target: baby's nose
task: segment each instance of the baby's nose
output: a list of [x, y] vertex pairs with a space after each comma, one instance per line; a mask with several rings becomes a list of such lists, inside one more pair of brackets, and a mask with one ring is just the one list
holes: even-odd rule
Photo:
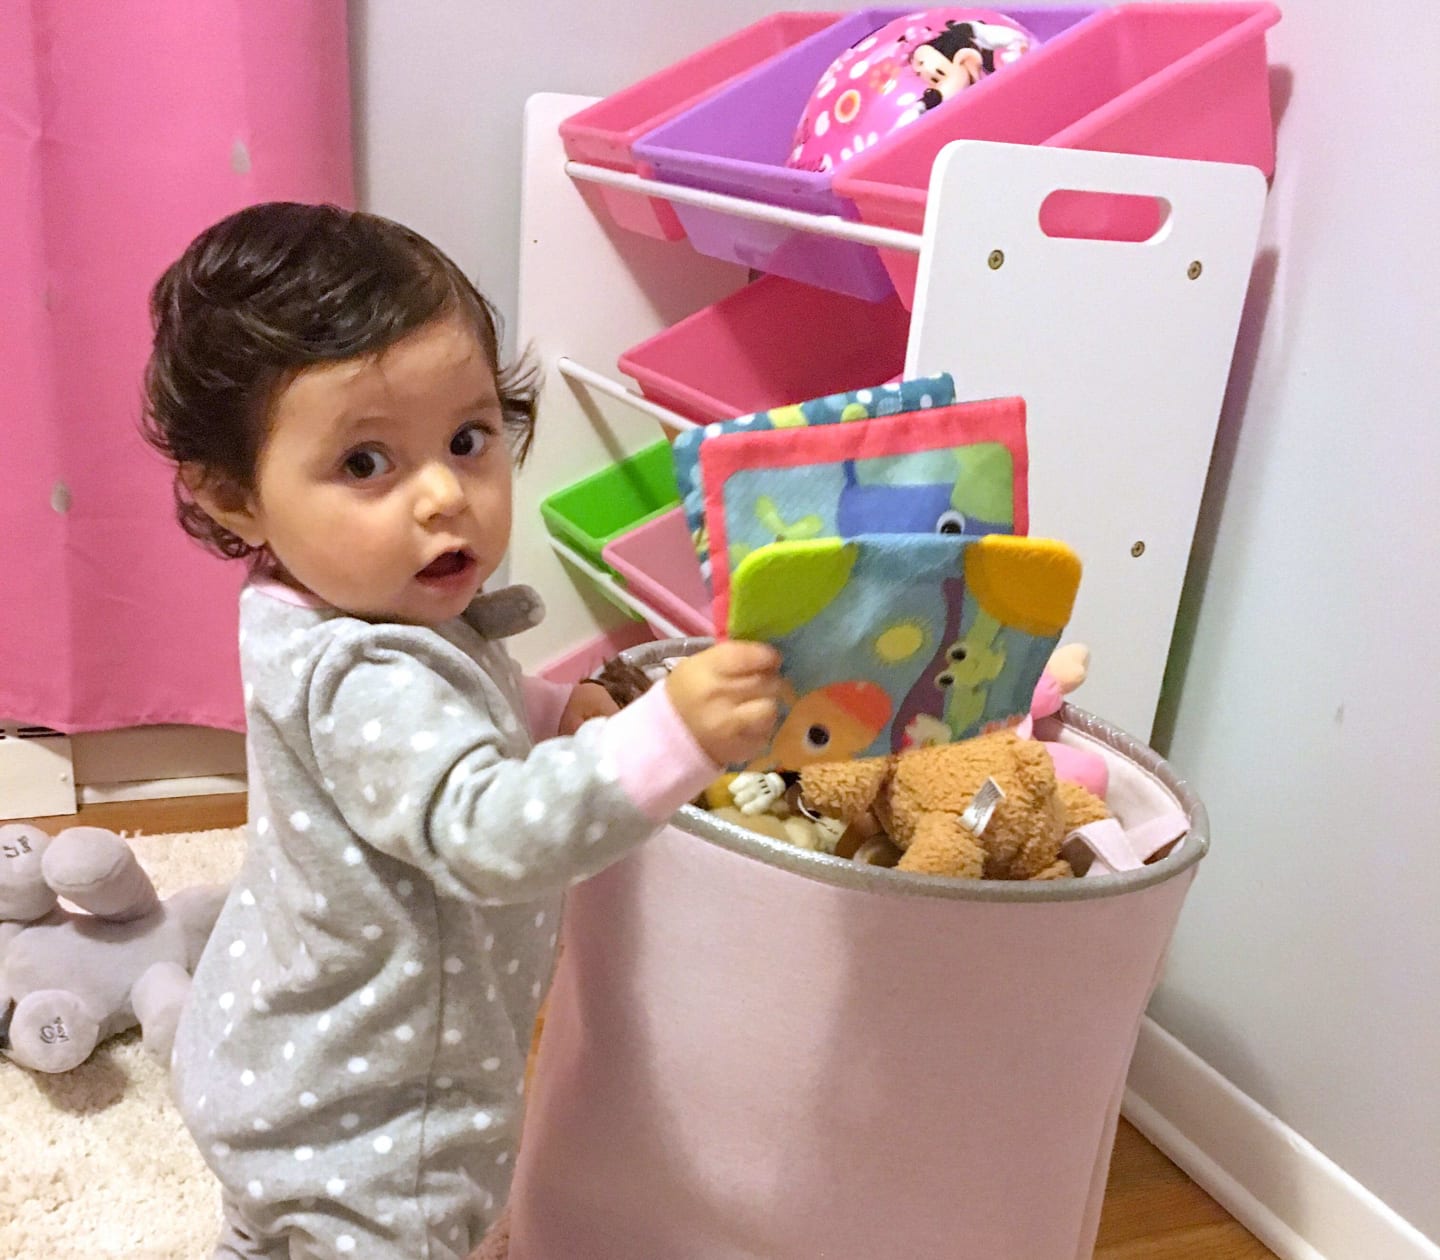
[[460, 510], [465, 501], [463, 489], [458, 478], [452, 470], [443, 464], [437, 463], [426, 466], [419, 474], [419, 488], [416, 498], [416, 516], [422, 522], [438, 516], [451, 515]]

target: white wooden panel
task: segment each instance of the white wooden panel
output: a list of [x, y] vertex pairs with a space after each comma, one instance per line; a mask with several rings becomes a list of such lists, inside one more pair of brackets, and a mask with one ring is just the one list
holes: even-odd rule
[[[57, 733], [20, 735], [20, 724], [0, 721], [0, 820], [72, 814], [77, 809], [70, 739]], [[32, 732], [38, 728], [23, 728]]]
[[517, 345], [532, 347], [544, 374], [537, 438], [528, 464], [517, 482], [509, 578], [536, 586], [548, 606], [545, 623], [514, 641], [516, 658], [530, 668], [569, 649], [624, 617], [583, 577], [567, 567], [551, 547], [539, 514], [538, 502], [549, 493], [661, 438], [659, 423], [623, 403], [561, 376], [555, 362], [565, 356], [601, 373], [617, 373], [616, 360], [627, 348], [740, 287], [748, 279], [745, 270], [698, 255], [686, 242], [663, 242], [613, 228], [595, 218], [564, 170], [565, 159], [557, 128], [562, 120], [592, 102], [591, 97], [542, 93], [528, 100], [525, 116]]
[[[1144, 739], [1151, 732], [1267, 191], [1255, 168], [1036, 147], [958, 141], [941, 151], [932, 176], [907, 370], [910, 375], [950, 370], [963, 400], [1021, 394], [1029, 414], [1031, 533], [1063, 539], [1078, 550], [1086, 569], [1069, 637], [1092, 645], [1092, 672], [1080, 697], [1084, 705]], [[1061, 189], [1157, 196], [1169, 202], [1169, 218], [1154, 238], [1142, 243], [1047, 237], [1038, 212], [1048, 193]]]

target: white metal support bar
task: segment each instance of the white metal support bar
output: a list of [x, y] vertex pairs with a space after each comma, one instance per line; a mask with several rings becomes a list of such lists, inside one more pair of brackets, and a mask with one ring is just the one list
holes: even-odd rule
[[853, 222], [833, 215], [817, 215], [643, 177], [582, 163], [566, 162], [564, 170], [571, 177], [647, 195], [811, 233], [911, 253], [920, 253], [922, 237], [918, 234]]
[[694, 422], [633, 392], [614, 380], [565, 356], [561, 356], [555, 362], [556, 370], [569, 380], [580, 383], [660, 421], [673, 429], [680, 430], [698, 427]]
[[612, 577], [592, 564], [580, 553], [559, 539], [552, 536], [549, 541], [555, 552], [579, 568], [591, 582], [605, 591], [607, 595], [625, 607], [639, 615], [662, 634], [668, 637], [681, 638], [687, 637], [689, 632], [683, 630], [650, 606], [636, 597]]

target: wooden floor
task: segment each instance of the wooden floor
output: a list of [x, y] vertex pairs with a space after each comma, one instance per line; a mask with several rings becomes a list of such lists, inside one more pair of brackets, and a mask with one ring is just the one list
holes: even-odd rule
[[[1122, 1119], [1114, 1152], [1095, 1260], [1265, 1260], [1273, 1255], [1131, 1126]], [[72, 817], [34, 820], [47, 833], [80, 824], [154, 834], [241, 826], [245, 819], [245, 798], [238, 796], [186, 798], [93, 806]]]

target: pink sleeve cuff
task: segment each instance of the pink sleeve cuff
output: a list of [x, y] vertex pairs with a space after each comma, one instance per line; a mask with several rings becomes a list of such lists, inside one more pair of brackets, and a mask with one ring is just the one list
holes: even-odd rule
[[528, 723], [532, 738], [535, 743], [558, 735], [559, 721], [573, 689], [572, 685], [526, 675], [522, 677], [521, 682]]
[[618, 767], [620, 786], [643, 813], [655, 822], [663, 822], [722, 773], [723, 768], [709, 758], [677, 713], [663, 681], [653, 686], [638, 700], [607, 721], [602, 738], [606, 756]]

